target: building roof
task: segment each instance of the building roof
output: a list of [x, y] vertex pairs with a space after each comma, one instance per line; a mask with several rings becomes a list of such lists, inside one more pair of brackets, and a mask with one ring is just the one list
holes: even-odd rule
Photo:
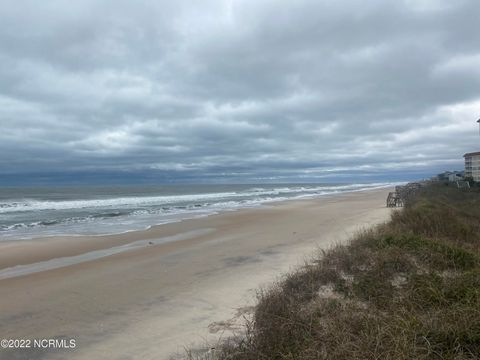
[[475, 152], [471, 153], [466, 153], [463, 157], [479, 156], [480, 156], [480, 152]]

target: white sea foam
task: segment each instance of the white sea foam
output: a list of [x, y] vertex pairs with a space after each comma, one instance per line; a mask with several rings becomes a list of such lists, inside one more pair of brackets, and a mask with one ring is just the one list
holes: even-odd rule
[[391, 185], [386, 183], [379, 183], [375, 184], [359, 184], [328, 186], [308, 187], [299, 186], [295, 187], [263, 188], [252, 188], [244, 191], [195, 194], [151, 196], [125, 197], [102, 199], [74, 200], [61, 201], [43, 200], [31, 200], [27, 199], [20, 201], [0, 202], [0, 214], [5, 214], [13, 212], [52, 210], [85, 209], [106, 208], [125, 208], [158, 205], [166, 205], [178, 203], [190, 203], [203, 201], [254, 196], [261, 197], [288, 194], [294, 195], [300, 193], [314, 193], [321, 192], [353, 190], [363, 188], [368, 189]]
[[106, 208], [115, 208], [132, 206], [153, 205], [159, 205], [183, 202], [188, 202], [222, 198], [222, 197], [239, 196], [235, 193], [209, 193], [205, 194], [173, 195], [144, 197], [123, 197], [107, 199], [74, 200], [62, 201], [51, 201], [27, 200], [19, 202], [4, 203], [0, 203], [0, 213], [16, 212], [23, 211], [56, 210], [79, 209]]
[[186, 194], [150, 196], [127, 196], [93, 199], [65, 200], [14, 200], [0, 202], [0, 215], [5, 219], [10, 219], [10, 222], [0, 223], [0, 238], [5, 240], [60, 235], [92, 235], [117, 233], [148, 228], [148, 227], [194, 217], [211, 215], [219, 212], [259, 206], [274, 201], [280, 201], [348, 192], [362, 191], [396, 185], [391, 183], [376, 183], [372, 184], [324, 185], [260, 186], [232, 191]]

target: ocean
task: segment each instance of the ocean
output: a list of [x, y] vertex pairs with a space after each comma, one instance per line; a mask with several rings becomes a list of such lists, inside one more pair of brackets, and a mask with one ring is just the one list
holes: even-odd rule
[[283, 201], [308, 197], [317, 197], [341, 193], [388, 187], [395, 184], [389, 183], [356, 183], [354, 184], [297, 184], [219, 185], [161, 185], [157, 186], [59, 187], [25, 188], [0, 188], [0, 240], [29, 239], [37, 237], [67, 235], [92, 235], [115, 234], [148, 228], [152, 226], [215, 214], [220, 212], [261, 206], [274, 201]]

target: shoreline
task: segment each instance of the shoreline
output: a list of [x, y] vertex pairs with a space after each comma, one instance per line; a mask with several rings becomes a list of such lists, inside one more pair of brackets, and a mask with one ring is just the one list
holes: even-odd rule
[[253, 305], [257, 288], [269, 283], [298, 264], [310, 253], [346, 240], [359, 229], [385, 221], [391, 212], [384, 207], [387, 189], [338, 194], [311, 199], [299, 199], [253, 209], [245, 209], [157, 226], [147, 230], [107, 236], [50, 238], [32, 241], [25, 240], [0, 244], [0, 268], [4, 269], [6, 265], [30, 264], [62, 257], [79, 255], [142, 241], [150, 241], [193, 231], [204, 231], [180, 240], [144, 246], [98, 258], [48, 270], [0, 280], [0, 287], [5, 295], [1, 299], [0, 333], [6, 338], [39, 338], [65, 336], [74, 337], [79, 345], [74, 351], [50, 351], [47, 358], [54, 359], [66, 356], [73, 359], [104, 358], [112, 352], [114, 358], [125, 356], [165, 358], [191, 344], [198, 344], [205, 340], [213, 341], [234, 331], [243, 316], [248, 316], [248, 308]]
[[0, 234], [0, 244], [9, 242], [34, 241], [40, 241], [55, 238], [67, 238], [101, 237], [127, 234], [133, 232], [138, 232], [147, 231], [152, 228], [165, 225], [184, 221], [218, 215], [227, 212], [232, 212], [244, 210], [256, 209], [264, 207], [273, 206], [286, 202], [293, 201], [311, 200], [346, 194], [359, 192], [380, 190], [393, 187], [401, 183], [376, 183], [374, 184], [356, 184], [359, 185], [372, 185], [372, 187], [344, 190], [337, 190], [328, 193], [310, 194], [301, 195], [288, 198], [266, 199], [257, 203], [249, 205], [242, 205], [229, 207], [218, 209], [203, 210], [203, 212], [197, 213], [192, 211], [184, 213], [180, 213], [172, 214], [169, 220], [165, 220], [138, 228], [134, 228], [115, 232], [89, 233], [68, 233], [46, 234], [27, 236], [19, 234], [18, 237], [9, 234], [5, 235]]
[[[164, 230], [163, 238], [178, 235], [174, 230], [173, 234], [168, 228], [176, 228], [177, 224], [202, 221], [202, 219], [236, 213], [255, 211], [288, 204], [292, 204], [346, 196], [351, 194], [386, 190], [390, 188], [382, 186], [378, 188], [355, 190], [344, 192], [267, 202], [258, 206], [230, 209], [215, 213], [189, 217], [166, 223], [151, 225], [144, 229], [124, 231], [119, 233], [86, 235], [74, 234], [47, 236], [42, 236], [26, 239], [9, 239], [0, 241], [0, 280], [2, 279], [1, 272], [14, 267], [27, 265], [67, 257], [79, 256], [85, 253], [109, 249], [118, 246], [123, 246], [140, 240], [157, 240], [156, 236]], [[35, 250], [27, 257], [23, 253], [25, 247]]]

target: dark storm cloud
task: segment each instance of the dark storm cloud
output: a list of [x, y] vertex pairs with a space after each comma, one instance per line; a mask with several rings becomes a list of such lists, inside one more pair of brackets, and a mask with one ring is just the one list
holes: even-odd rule
[[337, 1], [190, 1], [25, 1], [4, 1], [0, 6], [0, 164], [3, 174], [98, 171], [152, 171], [172, 176], [197, 177], [201, 176], [263, 179], [380, 176], [404, 174], [425, 174], [445, 168], [461, 168], [461, 154], [480, 148], [474, 121], [480, 112], [480, 41], [476, 29], [480, 12], [475, 0], [445, 1], [441, 0]]

